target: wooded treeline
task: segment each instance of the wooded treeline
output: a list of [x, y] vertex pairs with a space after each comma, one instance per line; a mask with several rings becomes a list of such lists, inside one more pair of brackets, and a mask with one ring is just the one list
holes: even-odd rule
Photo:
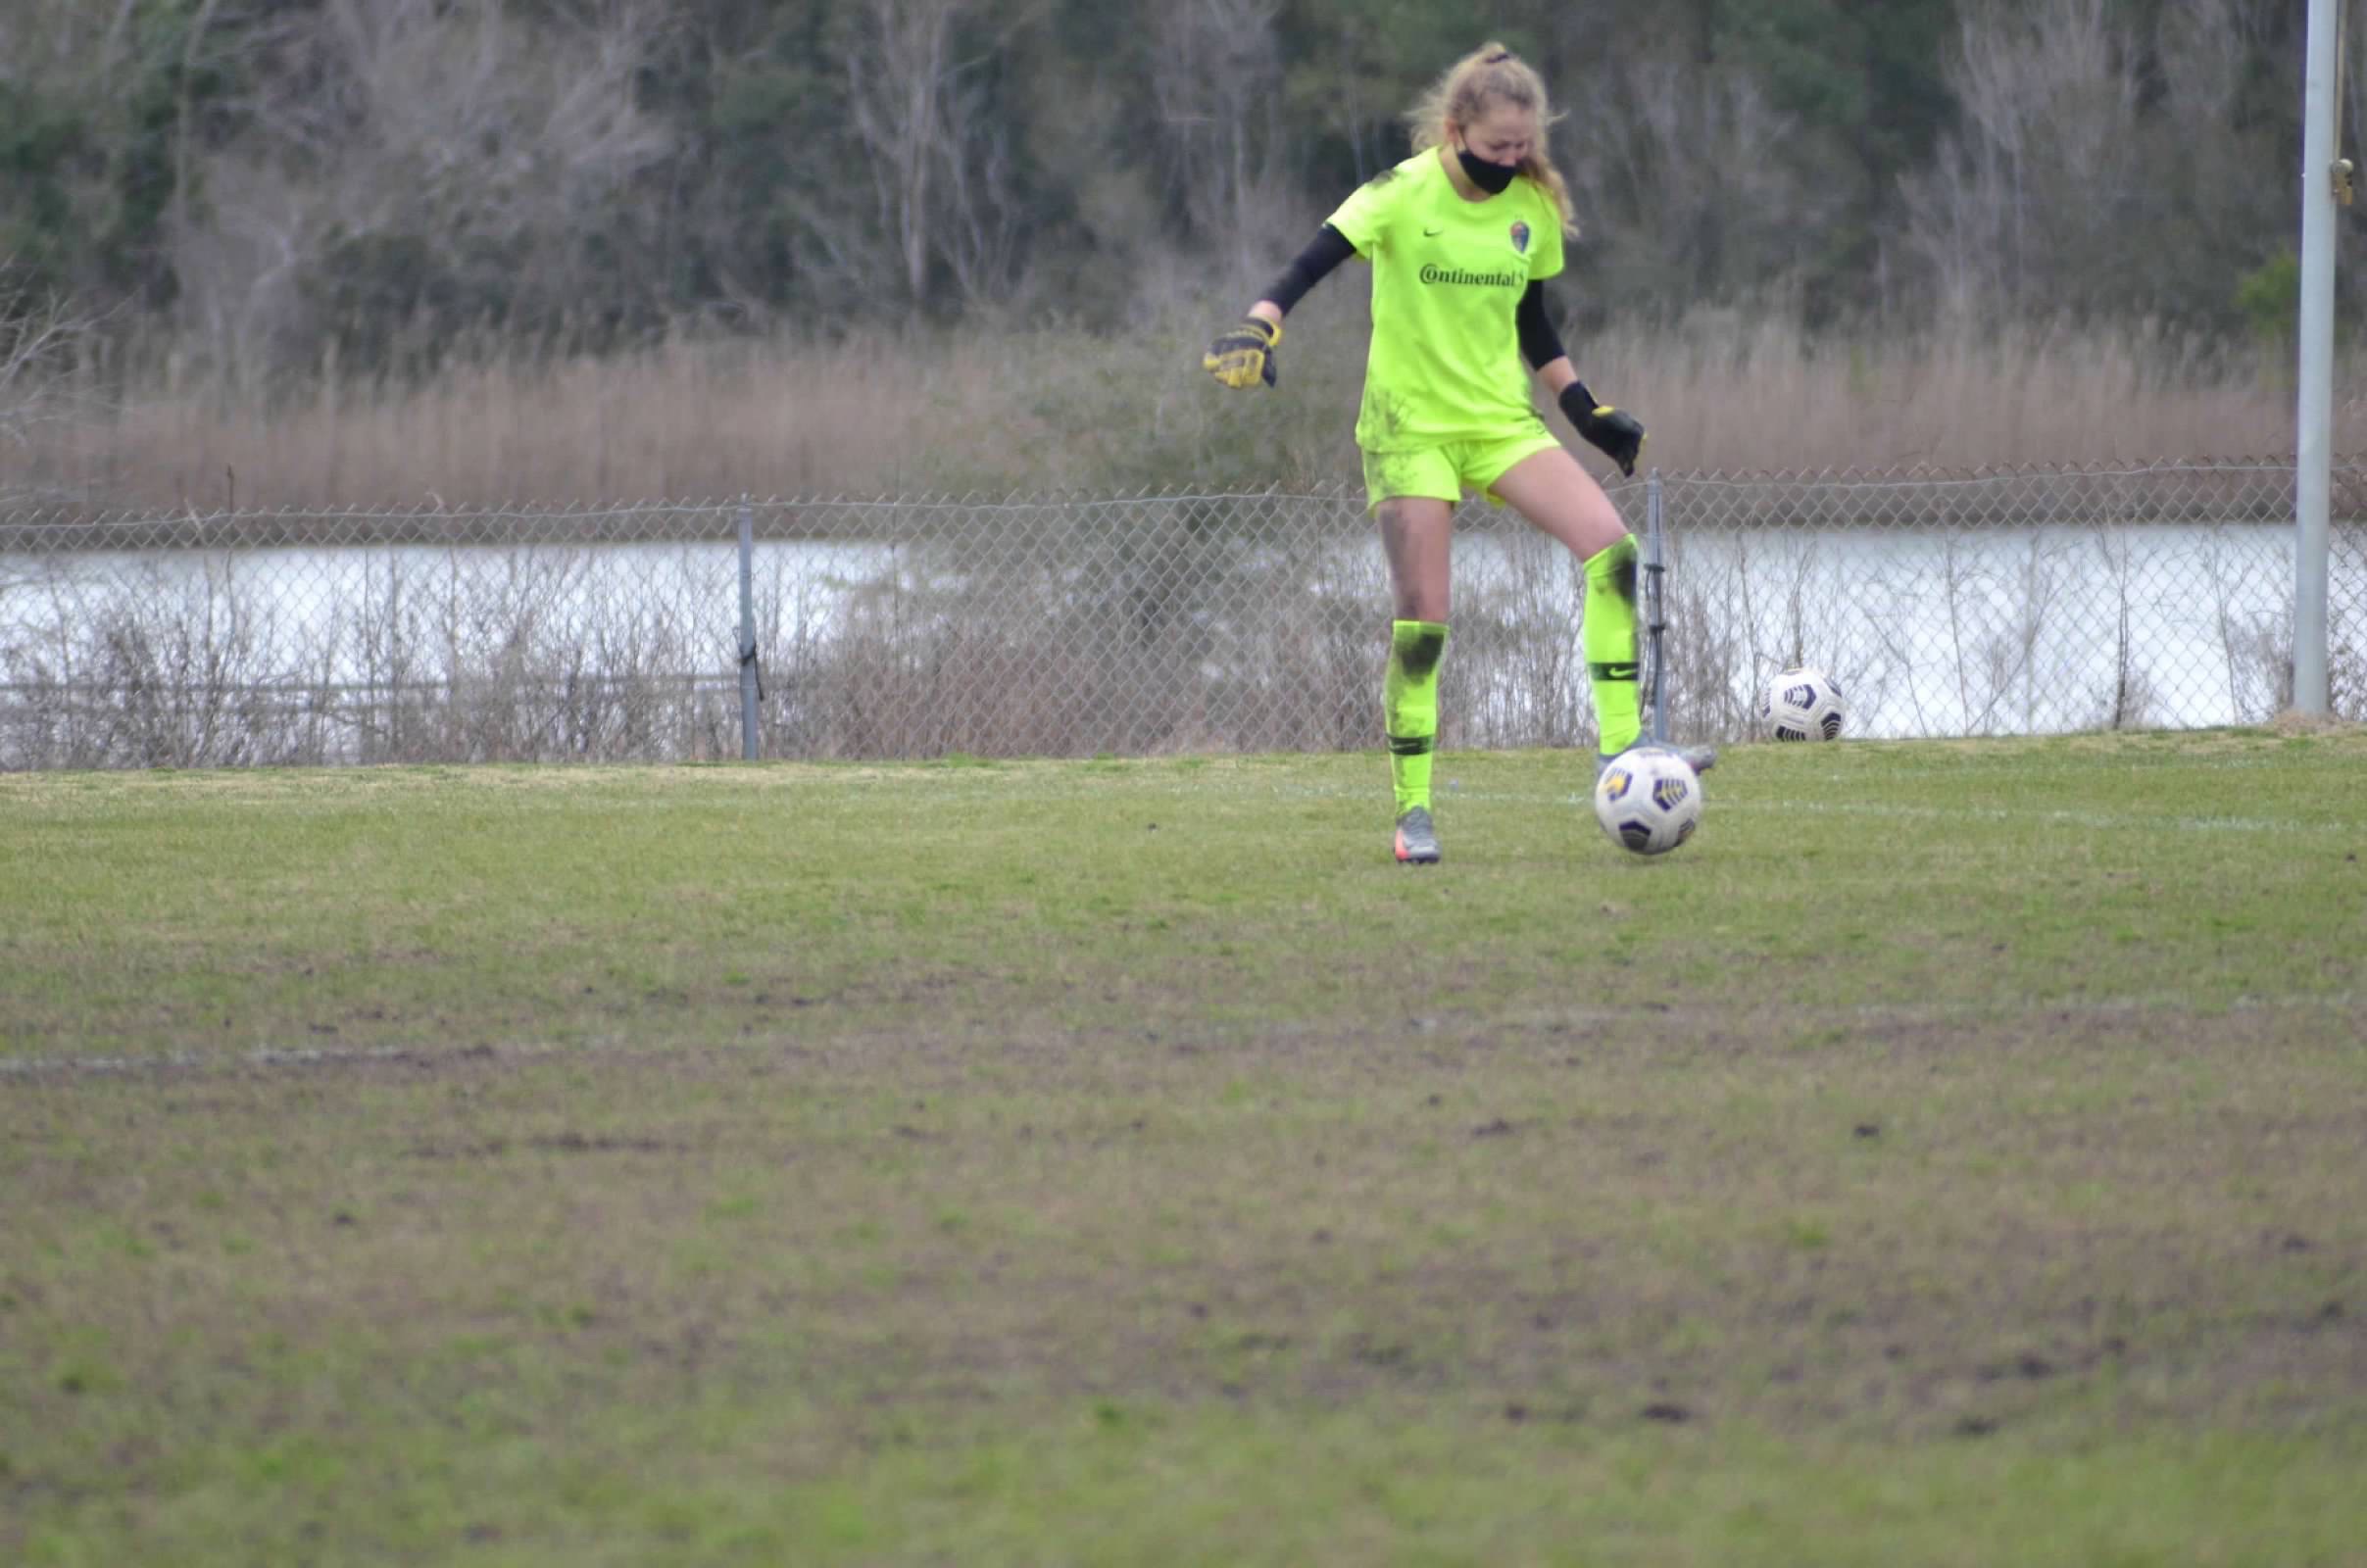
[[2216, 334], [2277, 329], [2293, 300], [2305, 8], [2292, 0], [1504, 0], [1484, 10], [1412, 0], [0, 0], [0, 298], [154, 334], [211, 365], [253, 371], [423, 369], [458, 343], [593, 351], [691, 328], [832, 330], [919, 320], [1118, 326], [1168, 307], [1232, 310], [1358, 179], [1404, 155], [1404, 106], [1453, 57], [1495, 35], [1541, 66], [1566, 114], [1553, 135], [1586, 233], [1559, 301], [1580, 325], [1672, 319], [1710, 304], [1781, 311], [1813, 329], [1979, 313], [2017, 322], [2148, 319]]

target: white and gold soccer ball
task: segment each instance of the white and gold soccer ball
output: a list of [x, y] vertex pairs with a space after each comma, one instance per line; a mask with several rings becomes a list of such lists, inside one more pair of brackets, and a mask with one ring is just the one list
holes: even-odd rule
[[1595, 785], [1594, 806], [1597, 818], [1609, 838], [1635, 854], [1650, 856], [1665, 854], [1684, 844], [1698, 828], [1703, 808], [1702, 785], [1695, 769], [1675, 751], [1660, 747], [1639, 746], [1617, 755], [1604, 765]]
[[1782, 742], [1839, 739], [1845, 728], [1844, 697], [1841, 687], [1826, 671], [1810, 665], [1784, 669], [1771, 676], [1760, 694], [1759, 718], [1770, 737]]

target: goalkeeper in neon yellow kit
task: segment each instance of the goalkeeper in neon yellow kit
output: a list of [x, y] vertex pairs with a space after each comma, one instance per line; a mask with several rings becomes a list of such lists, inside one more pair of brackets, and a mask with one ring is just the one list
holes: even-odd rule
[[[1356, 436], [1390, 571], [1396, 609], [1383, 698], [1396, 799], [1395, 857], [1404, 863], [1434, 863], [1441, 858], [1430, 801], [1439, 667], [1449, 634], [1450, 550], [1454, 511], [1466, 489], [1509, 506], [1584, 563], [1583, 639], [1603, 761], [1641, 737], [1635, 542], [1603, 489], [1548, 428], [1533, 405], [1524, 358], [1580, 434], [1632, 475], [1646, 433], [1634, 416], [1598, 401], [1579, 379], [1546, 313], [1542, 283], [1562, 270], [1564, 234], [1574, 233], [1565, 184], [1547, 152], [1548, 96], [1536, 71], [1493, 43], [1455, 63], [1412, 112], [1414, 156], [1356, 190], [1240, 323], [1211, 343], [1203, 367], [1228, 387], [1273, 386], [1284, 316], [1316, 282], [1353, 256], [1372, 265], [1372, 336]], [[1715, 762], [1708, 747], [1684, 752], [1698, 770]]]

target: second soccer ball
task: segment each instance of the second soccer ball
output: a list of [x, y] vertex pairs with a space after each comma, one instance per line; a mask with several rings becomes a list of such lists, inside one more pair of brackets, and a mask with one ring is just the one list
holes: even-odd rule
[[1774, 674], [1760, 693], [1759, 718], [1776, 741], [1836, 740], [1844, 733], [1845, 721], [1842, 687], [1824, 670], [1809, 666], [1796, 666]]

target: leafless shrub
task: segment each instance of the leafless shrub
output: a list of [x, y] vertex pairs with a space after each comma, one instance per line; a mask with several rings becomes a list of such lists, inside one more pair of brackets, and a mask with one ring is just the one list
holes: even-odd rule
[[358, 744], [365, 760], [577, 760], [713, 755], [725, 638], [723, 570], [682, 552], [555, 547], [387, 553], [365, 571], [355, 603], [346, 657], [357, 689]]
[[[932, 514], [963, 508], [917, 508], [905, 521], [903, 546], [883, 570], [846, 595], [832, 635], [766, 654], [773, 691], [789, 705], [775, 722], [814, 754], [832, 756], [1091, 754], [1334, 745], [1371, 732], [1379, 666], [1364, 573], [1322, 539], [1265, 539], [1222, 500], [1134, 503], [1114, 528], [1100, 504], [1024, 506], [1010, 532], [944, 527]], [[1350, 696], [1343, 675], [1360, 669]]]
[[2295, 680], [2291, 627], [2261, 618], [2242, 625], [2230, 624], [2222, 631], [2233, 684], [2243, 696], [2248, 711], [2266, 710], [2262, 717], [2285, 711], [2291, 707]]
[[2107, 529], [2099, 532], [2093, 542], [2096, 561], [2110, 587], [2108, 603], [2111, 686], [2104, 702], [2092, 726], [2106, 729], [2131, 729], [2146, 727], [2157, 700], [2142, 642], [2135, 628], [2138, 595], [2132, 539], [2126, 530]]
[[501, 552], [381, 552], [305, 592], [232, 552], [189, 562], [60, 566], [12, 602], [0, 640], [0, 672], [13, 700], [0, 705], [7, 766], [137, 766], [345, 761], [593, 760], [737, 755], [737, 719], [718, 675], [727, 627], [716, 570], [665, 569], [648, 556], [565, 548]]
[[[1565, 548], [1515, 523], [1493, 518], [1464, 530], [1449, 650], [1441, 674], [1442, 734], [1450, 746], [1591, 745], [1597, 733], [1582, 645], [1584, 570]], [[1378, 657], [1363, 676], [1377, 690]]]
[[286, 637], [271, 590], [226, 553], [203, 557], [191, 570], [166, 570], [153, 561], [111, 562], [85, 571], [67, 566], [45, 572], [17, 603], [34, 599], [50, 611], [46, 621], [32, 625], [20, 617], [0, 647], [0, 676], [28, 700], [11, 705], [1, 752], [12, 766], [210, 766], [324, 760], [327, 736], [317, 674]]
[[1747, 734], [1755, 720], [1755, 694], [1764, 670], [1751, 652], [1751, 622], [1732, 614], [1731, 580], [1699, 581], [1682, 573], [1675, 576], [1665, 596], [1668, 628], [1663, 634], [1659, 676], [1671, 739], [1686, 741]]
[[2338, 593], [2330, 607], [2330, 707], [2337, 714], [2367, 722], [2367, 525], [2335, 527], [2331, 532], [2329, 577], [2335, 583], [2350, 585], [2346, 597]]

